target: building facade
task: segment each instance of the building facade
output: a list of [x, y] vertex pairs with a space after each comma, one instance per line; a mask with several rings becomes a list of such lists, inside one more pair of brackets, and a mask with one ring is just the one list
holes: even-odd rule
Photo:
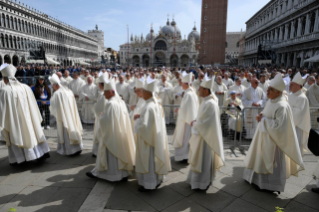
[[225, 54], [226, 32], [227, 18], [228, 0], [202, 0], [202, 6], [201, 29], [201, 34], [199, 52], [200, 52], [199, 57], [199, 63], [204, 65], [223, 64], [225, 61]]
[[304, 64], [306, 59], [319, 54], [319, 0], [272, 0], [267, 4], [246, 22], [247, 31], [245, 37], [244, 51], [243, 51], [241, 64], [245, 66], [252, 66], [253, 64], [257, 64], [260, 57], [257, 58], [258, 54], [258, 47], [263, 47], [268, 51], [269, 55], [273, 55], [272, 59], [274, 63], [283, 65], [287, 67], [292, 66], [298, 67], [316, 65], [314, 64]]
[[122, 45], [121, 44], [118, 55], [119, 57], [120, 65], [125, 66], [129, 65], [136, 67], [170, 66], [171, 67], [187, 67], [196, 65], [198, 58], [198, 52], [196, 49], [196, 42], [198, 42], [200, 38], [199, 32], [197, 30], [195, 26], [188, 36], [183, 39], [177, 24], [173, 19], [172, 23], [168, 20], [165, 26], [160, 28], [158, 34], [154, 32], [153, 28], [151, 29], [149, 34], [144, 38], [143, 33], [140, 37], [131, 35], [130, 42]]
[[14, 65], [18, 65], [21, 62], [27, 62], [30, 55], [30, 49], [36, 49], [41, 45], [45, 51], [45, 55], [48, 61], [54, 61], [64, 65], [69, 65], [80, 64], [83, 62], [89, 62], [93, 59], [98, 59], [98, 39], [86, 33], [71, 26], [61, 22], [41, 12], [16, 1], [0, 0], [0, 64], [2, 64], [5, 55], [9, 55]]
[[225, 59], [225, 64], [238, 65], [238, 59], [240, 46], [239, 43], [241, 37], [244, 32], [227, 32], [226, 36], [226, 40]]
[[97, 24], [94, 30], [89, 30], [88, 33], [90, 35], [97, 38], [98, 42], [98, 61], [103, 61], [105, 52], [106, 49], [104, 45], [104, 33], [103, 31], [98, 29], [98, 25]]

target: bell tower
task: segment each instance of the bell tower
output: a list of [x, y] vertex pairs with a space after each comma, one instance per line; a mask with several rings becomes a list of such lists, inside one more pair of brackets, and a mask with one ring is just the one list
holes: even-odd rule
[[228, 0], [202, 0], [201, 29], [200, 37], [199, 59], [198, 63], [203, 65], [224, 64], [225, 62], [226, 35], [227, 18]]

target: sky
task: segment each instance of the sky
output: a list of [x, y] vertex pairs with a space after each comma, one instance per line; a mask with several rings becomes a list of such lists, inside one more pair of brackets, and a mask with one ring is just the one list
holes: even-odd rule
[[[201, 5], [202, 0], [107, 0], [25, 0], [20, 2], [43, 12], [85, 32], [94, 29], [97, 23], [99, 29], [104, 31], [105, 41], [105, 47], [110, 47], [118, 51], [120, 45], [127, 42], [127, 24], [129, 27], [129, 33], [140, 37], [143, 32], [144, 37], [149, 33], [151, 24], [153, 24], [154, 31], [157, 33], [161, 27], [165, 25], [169, 14], [170, 21], [174, 17], [178, 27], [181, 31], [183, 37], [191, 32], [196, 21], [197, 32], [200, 31]], [[270, 1], [268, 0], [228, 0], [227, 32], [232, 32], [245, 31], [246, 27], [245, 22]]]

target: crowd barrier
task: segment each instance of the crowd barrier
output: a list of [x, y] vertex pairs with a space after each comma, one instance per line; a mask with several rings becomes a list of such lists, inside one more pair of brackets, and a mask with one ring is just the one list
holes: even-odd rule
[[[236, 156], [235, 148], [238, 148], [244, 155], [247, 150], [257, 129], [258, 122], [257, 122], [255, 117], [264, 109], [253, 107], [240, 110], [234, 107], [220, 107], [219, 113], [221, 124], [224, 146], [224, 148], [231, 149]], [[77, 102], [80, 117], [83, 129], [83, 140], [92, 140], [94, 136], [94, 126], [95, 118], [93, 108], [95, 102], [87, 101], [89, 102]], [[57, 138], [56, 121], [49, 110], [49, 106], [48, 106], [39, 102], [38, 107], [39, 105], [40, 112], [43, 117], [44, 123], [49, 119], [49, 123], [50, 129], [43, 129], [47, 138]], [[167, 134], [169, 138], [173, 136], [178, 116], [175, 110], [180, 105], [162, 105], [164, 111], [167, 129]], [[319, 118], [319, 108], [310, 108], [311, 118], [311, 126], [315, 129], [319, 129], [319, 123], [317, 119]], [[127, 111], [130, 111], [129, 106]]]

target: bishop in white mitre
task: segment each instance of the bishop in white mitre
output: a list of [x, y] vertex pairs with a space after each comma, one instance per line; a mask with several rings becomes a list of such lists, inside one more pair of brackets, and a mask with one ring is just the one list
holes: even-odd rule
[[62, 85], [60, 80], [55, 73], [50, 79], [50, 80], [54, 93], [50, 101], [50, 110], [51, 114], [55, 116], [57, 124], [57, 131], [58, 135], [57, 142], [58, 142], [57, 149], [57, 153], [61, 155], [79, 155], [82, 151], [83, 147], [82, 140], [82, 134], [83, 130], [76, 103], [73, 93]]
[[96, 102], [93, 107], [93, 108], [95, 115], [94, 132], [93, 141], [92, 152], [92, 156], [95, 157], [97, 156], [99, 144], [101, 139], [100, 128], [100, 118], [104, 111], [105, 105], [107, 102], [107, 101], [104, 96], [104, 83], [108, 81], [109, 79], [109, 74], [107, 73], [103, 73], [98, 79], [98, 88], [99, 88], [97, 101]]
[[267, 94], [268, 100], [262, 112], [255, 117], [258, 122], [256, 131], [253, 139], [244, 162], [246, 167], [244, 171], [243, 178], [251, 184], [255, 184], [257, 186], [256, 190], [265, 190], [283, 192], [285, 188], [286, 181], [291, 175], [298, 176], [298, 172], [304, 170], [304, 166], [299, 147], [298, 139], [296, 134], [292, 111], [287, 100], [282, 93], [285, 90], [286, 86], [280, 74], [279, 74], [270, 82]]
[[[182, 79], [180, 78], [179, 77], [178, 82], [179, 82], [177, 86], [174, 87], [172, 92], [174, 105], [176, 106], [180, 106], [182, 101], [184, 91], [182, 87]], [[177, 114], [174, 109], [174, 118], [176, 121], [177, 117]]]
[[241, 84], [241, 80], [240, 78], [236, 78], [235, 80], [235, 84], [229, 88], [228, 94], [228, 98], [230, 96], [230, 92], [232, 91], [236, 91], [236, 97], [240, 99], [241, 101], [244, 92], [246, 88]]
[[[6, 86], [6, 85], [3, 80], [0, 80], [0, 89]], [[3, 132], [0, 132], [0, 141], [4, 141], [4, 139]], [[6, 67], [8, 64], [5, 63], [1, 65], [0, 70]]]
[[197, 116], [199, 105], [198, 98], [196, 92], [192, 86], [191, 87], [193, 73], [188, 74], [184, 71], [182, 74], [182, 87], [184, 91], [183, 97], [181, 102], [180, 107], [175, 109], [178, 115], [176, 126], [173, 138], [172, 143], [175, 149], [175, 161], [183, 161], [188, 159], [189, 153], [189, 140], [191, 136], [191, 123]]
[[[311, 109], [312, 107], [316, 108], [319, 108], [319, 75], [317, 75], [315, 76], [316, 82], [310, 86], [306, 93], [306, 95], [309, 101], [309, 105]], [[311, 115], [315, 117], [319, 117], [319, 113], [318, 110], [312, 110], [311, 113]], [[317, 126], [319, 126], [318, 124]]]
[[222, 78], [223, 77], [219, 76], [216, 78], [216, 82], [213, 83], [213, 90], [215, 93], [218, 99], [219, 106], [223, 106], [223, 101], [227, 99], [227, 94], [228, 90], [226, 85], [222, 83]]
[[307, 144], [308, 144], [309, 133], [311, 129], [311, 120], [310, 113], [309, 102], [306, 96], [302, 91], [302, 87], [306, 79], [302, 77], [300, 73], [298, 72], [294, 77], [291, 83], [289, 88], [291, 92], [288, 96], [288, 101], [292, 111], [296, 132], [299, 144], [300, 150], [303, 157], [304, 153], [304, 152], [308, 150]]
[[116, 91], [116, 86], [114, 80], [104, 82], [104, 95], [107, 100], [104, 111], [100, 118], [100, 129], [101, 139], [98, 151], [95, 168], [90, 172], [85, 173], [88, 177], [102, 179], [113, 182], [120, 181], [127, 181], [128, 176], [132, 173], [135, 162], [135, 144], [131, 124], [127, 108], [124, 102]]
[[93, 76], [92, 78], [91, 76], [87, 78], [87, 84], [82, 87], [81, 90], [79, 101], [83, 102], [82, 103], [81, 116], [83, 123], [88, 124], [93, 124], [95, 121], [95, 115], [93, 106], [96, 102], [98, 97], [98, 88], [93, 82]]
[[256, 128], [258, 121], [254, 118], [261, 112], [261, 108], [263, 108], [266, 102], [266, 95], [260, 87], [258, 87], [259, 81], [256, 79], [252, 79], [251, 82], [251, 86], [246, 89], [243, 94], [242, 102], [244, 107], [248, 107], [249, 108], [244, 111], [244, 125], [246, 132], [245, 138], [248, 139], [252, 139], [255, 133]]
[[79, 100], [80, 98], [81, 88], [86, 84], [79, 76], [79, 72], [74, 72], [73, 75], [73, 80], [69, 82], [69, 89], [73, 92], [75, 99], [77, 103], [78, 109], [80, 112], [82, 105]]
[[[172, 95], [173, 89], [172, 85], [168, 82], [167, 81], [167, 77], [164, 73], [161, 78], [161, 80], [158, 84], [158, 96], [161, 100], [161, 104], [164, 105], [170, 105], [173, 103], [173, 99]], [[173, 109], [170, 107], [164, 107], [165, 116], [165, 120], [166, 124], [169, 124], [173, 122]]]
[[135, 121], [134, 119], [135, 115], [141, 114], [141, 111], [145, 104], [145, 100], [143, 98], [144, 79], [144, 77], [140, 78], [135, 78], [135, 92], [138, 98], [138, 101], [136, 105], [132, 106], [131, 107], [130, 117], [132, 126], [132, 128], [134, 135], [134, 140], [137, 141], [137, 135], [134, 131]]
[[130, 95], [129, 88], [129, 84], [124, 81], [124, 76], [122, 75], [119, 76], [119, 81], [116, 85], [116, 88], [118, 93], [122, 98], [126, 104], [129, 104], [129, 99]]
[[1, 131], [9, 151], [9, 163], [13, 165], [22, 163], [26, 161], [38, 160], [43, 161], [51, 156], [49, 154], [50, 150], [46, 140], [45, 136], [41, 127], [42, 117], [40, 113], [33, 93], [29, 86], [20, 83], [15, 77], [16, 69], [13, 65], [10, 64], [1, 70], [3, 80], [6, 85], [0, 89], [0, 133]]
[[213, 80], [207, 78], [207, 75], [202, 82], [199, 89], [200, 96], [203, 97], [203, 101], [200, 106], [196, 119], [191, 123], [192, 127], [192, 135], [189, 142], [190, 146], [190, 151], [188, 163], [190, 164], [190, 170], [188, 174], [187, 181], [191, 186], [191, 189], [207, 190], [216, 176], [216, 171], [225, 165], [225, 161], [223, 147], [223, 140], [220, 119], [220, 115], [218, 102], [216, 97], [211, 89], [212, 88]]
[[167, 136], [163, 109], [155, 96], [155, 93], [157, 88], [156, 81], [149, 77], [144, 86], [143, 93], [143, 97], [145, 101], [145, 105], [141, 110], [140, 114], [135, 115], [135, 124], [134, 129], [137, 135], [136, 148], [136, 162], [135, 171], [137, 174], [137, 179], [140, 186], [139, 191], [143, 192], [144, 191], [153, 190], [159, 187], [165, 176], [171, 169]]

